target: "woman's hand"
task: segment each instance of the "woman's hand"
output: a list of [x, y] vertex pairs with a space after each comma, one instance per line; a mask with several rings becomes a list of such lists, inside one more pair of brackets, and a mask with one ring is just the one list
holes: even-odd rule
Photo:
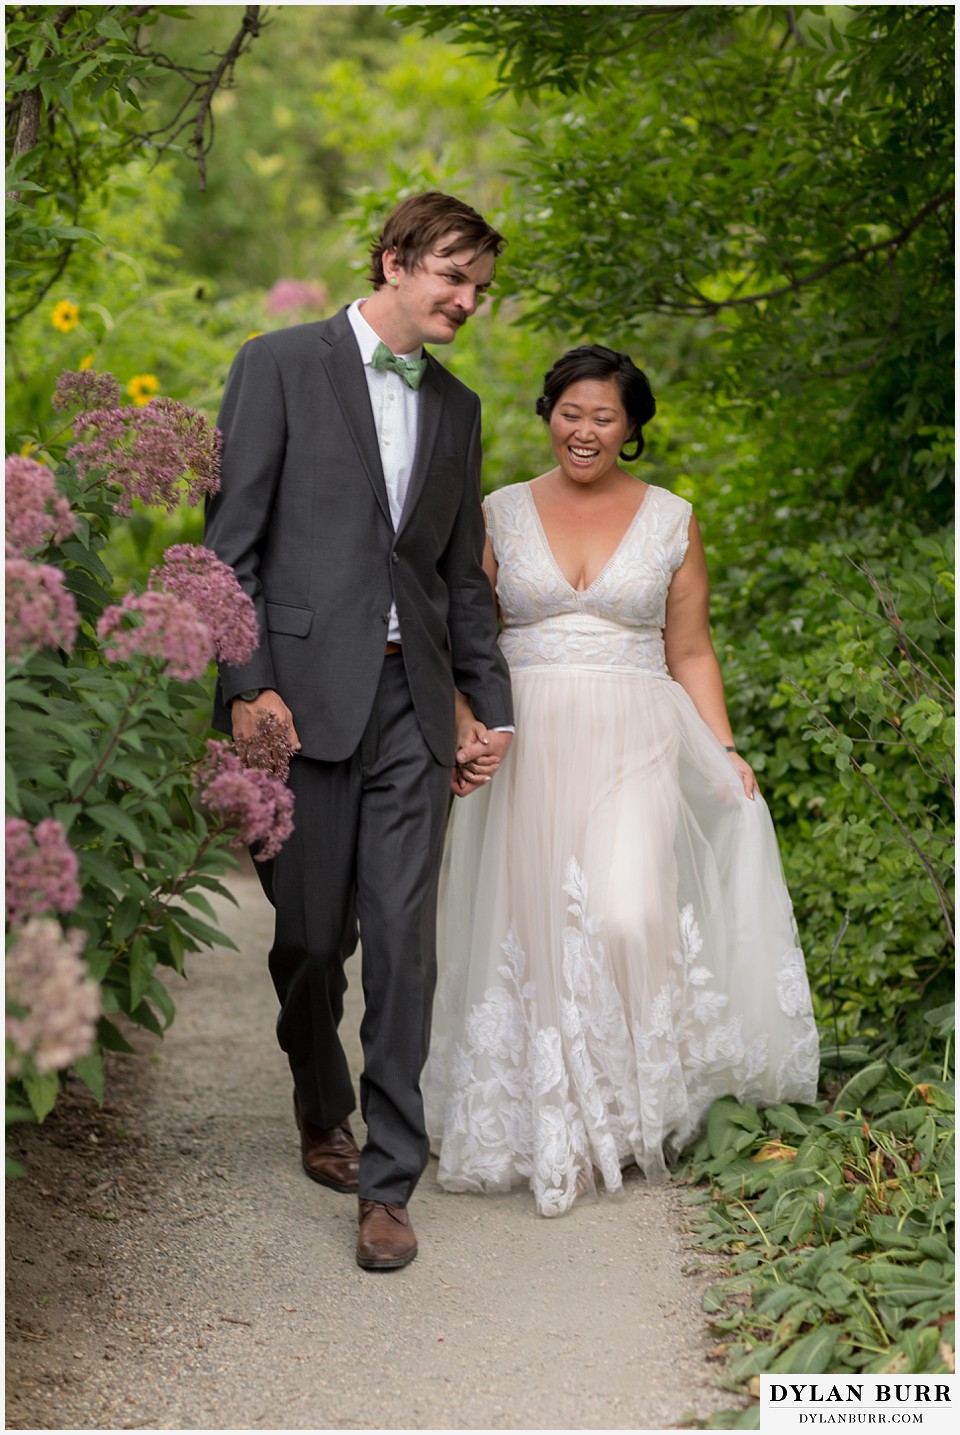
[[749, 798], [753, 800], [759, 789], [755, 775], [750, 765], [736, 752], [727, 754], [741, 780], [745, 794]]

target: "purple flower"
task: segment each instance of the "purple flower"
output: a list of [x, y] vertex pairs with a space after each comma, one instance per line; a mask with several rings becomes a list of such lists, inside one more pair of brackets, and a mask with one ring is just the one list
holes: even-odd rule
[[34, 827], [19, 817], [7, 817], [5, 825], [6, 871], [6, 910], [8, 923], [12, 926], [21, 925], [27, 918], [52, 911], [71, 912], [80, 900], [81, 894], [77, 881], [79, 866], [77, 856], [70, 845], [60, 822], [50, 818], [44, 819]]
[[141, 407], [132, 406], [95, 410], [84, 415], [76, 425], [87, 435], [68, 450], [67, 457], [75, 461], [80, 478], [98, 472], [104, 481], [120, 489], [115, 511], [130, 513], [134, 497], [172, 512], [184, 497], [191, 507], [219, 490], [222, 435], [198, 412], [177, 401], [160, 397]]
[[241, 588], [233, 570], [208, 549], [198, 545], [174, 545], [166, 550], [162, 566], [151, 571], [149, 583], [150, 589], [168, 591], [190, 606], [211, 631], [219, 660], [240, 667], [248, 662], [258, 646], [256, 612], [252, 601]]
[[82, 954], [86, 937], [78, 928], [63, 932], [58, 922], [50, 918], [32, 917], [19, 932], [18, 938], [6, 958], [6, 998], [24, 1011], [23, 1015], [7, 1012], [6, 1035], [16, 1049], [7, 1066], [12, 1075], [20, 1075], [31, 1060], [38, 1074], [61, 1070], [88, 1053], [94, 1043], [100, 1008], [100, 988], [90, 978]]
[[318, 311], [326, 311], [328, 304], [328, 296], [325, 286], [314, 281], [285, 278], [277, 281], [270, 290], [264, 302], [264, 310], [271, 315], [278, 315], [289, 312]]
[[293, 795], [279, 779], [265, 772], [245, 768], [229, 744], [210, 739], [207, 744], [207, 757], [199, 764], [194, 781], [201, 790], [201, 803], [226, 827], [234, 827], [238, 830], [231, 846], [260, 844], [254, 859], [262, 862], [274, 857], [293, 831]]
[[97, 625], [98, 636], [107, 643], [105, 652], [108, 659], [129, 661], [138, 656], [159, 658], [165, 663], [172, 676], [186, 681], [201, 677], [216, 653], [210, 628], [198, 617], [191, 606], [169, 592], [148, 592], [143, 594], [128, 593], [119, 605], [113, 605], [105, 610]]
[[39, 547], [48, 541], [60, 542], [75, 531], [75, 518], [66, 500], [57, 494], [54, 475], [46, 465], [22, 455], [12, 455], [5, 459], [5, 531], [8, 550], [16, 552]]
[[268, 710], [257, 713], [255, 733], [250, 737], [235, 737], [234, 741], [237, 754], [245, 768], [263, 770], [285, 783], [289, 774], [290, 758], [294, 750], [290, 741], [289, 729], [276, 713]]
[[6, 558], [6, 653], [16, 661], [35, 649], [47, 646], [69, 651], [73, 648], [79, 624], [79, 616], [73, 595], [67, 590], [63, 573], [55, 567], [37, 564], [17, 555]]
[[52, 404], [54, 408], [63, 410], [76, 408], [85, 413], [93, 410], [114, 408], [120, 404], [120, 384], [111, 373], [101, 373], [91, 370], [65, 371], [57, 379]]

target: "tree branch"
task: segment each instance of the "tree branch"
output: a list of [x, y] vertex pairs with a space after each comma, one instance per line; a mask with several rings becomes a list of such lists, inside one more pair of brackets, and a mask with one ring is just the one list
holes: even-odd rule
[[[243, 51], [257, 38], [264, 24], [260, 5], [247, 5], [241, 27], [212, 71], [192, 71], [198, 78], [192, 78], [186, 69], [173, 63], [167, 56], [149, 52], [149, 58], [160, 67], [170, 69], [190, 80], [193, 90], [170, 123], [158, 130], [138, 138], [150, 139], [169, 130], [168, 138], [156, 147], [158, 157], [170, 149], [185, 129], [192, 128], [192, 135], [186, 150], [197, 159], [199, 192], [204, 192], [206, 185], [206, 157], [213, 140], [212, 101], [225, 78], [232, 84], [234, 68]], [[195, 100], [199, 102], [194, 118], [179, 119]]]
[[798, 292], [834, 271], [849, 264], [861, 262], [872, 254], [888, 251], [896, 252], [928, 218], [956, 198], [952, 188], [931, 199], [904, 228], [891, 238], [842, 254], [784, 285], [762, 292], [721, 300], [711, 300], [701, 294], [689, 280], [684, 280], [684, 286], [697, 296], [700, 302], [697, 306], [669, 304], [669, 312], [696, 316], [713, 315], [726, 308], [746, 306], [780, 298], [790, 293]]

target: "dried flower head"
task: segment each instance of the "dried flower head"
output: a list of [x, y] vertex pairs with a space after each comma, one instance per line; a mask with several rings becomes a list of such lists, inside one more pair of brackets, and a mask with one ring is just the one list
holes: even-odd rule
[[13, 1075], [20, 1074], [31, 1060], [38, 1074], [61, 1070], [88, 1053], [95, 1039], [100, 1007], [100, 988], [90, 978], [82, 954], [86, 935], [76, 928], [64, 932], [52, 918], [33, 917], [24, 925], [6, 958], [6, 996], [23, 1014], [7, 1011], [6, 1034], [16, 1050], [8, 1066]]
[[130, 661], [137, 657], [152, 657], [162, 659], [172, 676], [186, 681], [202, 677], [215, 655], [213, 637], [209, 627], [198, 616], [189, 604], [168, 592], [149, 592], [142, 594], [128, 593], [121, 602], [106, 609], [97, 624], [98, 636], [106, 643], [105, 654], [109, 660]]
[[140, 408], [131, 406], [90, 411], [77, 422], [85, 436], [69, 448], [67, 457], [75, 461], [80, 478], [97, 473], [105, 482], [118, 488], [117, 512], [130, 513], [134, 498], [173, 511], [183, 498], [192, 506], [219, 490], [222, 435], [202, 414], [175, 400], [160, 397]]
[[250, 737], [238, 737], [234, 738], [236, 751], [244, 767], [264, 771], [285, 783], [289, 775], [290, 759], [294, 750], [289, 737], [289, 728], [275, 712], [262, 711], [257, 714], [255, 733]]
[[293, 794], [279, 779], [265, 772], [246, 768], [229, 744], [210, 739], [207, 744], [207, 757], [199, 764], [194, 780], [200, 789], [201, 803], [227, 828], [237, 828], [232, 845], [258, 846], [254, 859], [262, 862], [274, 857], [293, 831]]
[[252, 601], [242, 589], [232, 569], [221, 561], [213, 552], [199, 545], [174, 545], [166, 550], [162, 566], [151, 570], [149, 589], [171, 592], [190, 606], [211, 631], [219, 660], [235, 666], [243, 666], [250, 660], [258, 645], [256, 612]]
[[6, 875], [6, 921], [12, 926], [20, 925], [30, 917], [54, 911], [69, 913], [82, 897], [77, 881], [79, 869], [78, 859], [68, 841], [62, 823], [52, 818], [44, 819], [33, 828], [22, 818], [7, 817], [5, 822]]
[[120, 386], [116, 378], [109, 372], [98, 372], [86, 366], [81, 359], [81, 369], [77, 371], [64, 371], [57, 380], [52, 403], [54, 408], [61, 410], [77, 409], [83, 412], [119, 406], [120, 400]]
[[37, 648], [48, 647], [72, 650], [79, 625], [79, 615], [73, 595], [66, 589], [63, 571], [49, 565], [39, 565], [15, 554], [6, 558], [6, 621], [5, 642], [7, 655], [18, 660]]
[[8, 551], [18, 552], [39, 547], [49, 541], [61, 542], [75, 531], [75, 518], [65, 498], [57, 494], [55, 479], [50, 468], [28, 456], [12, 455], [5, 459], [5, 534]]

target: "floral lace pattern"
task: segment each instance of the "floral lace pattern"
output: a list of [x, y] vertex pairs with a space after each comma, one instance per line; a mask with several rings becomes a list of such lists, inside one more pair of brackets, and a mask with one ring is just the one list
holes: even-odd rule
[[506, 627], [500, 643], [512, 669], [534, 664], [575, 664], [640, 671], [667, 678], [662, 634], [669, 582], [685, 555], [691, 505], [657, 486], [650, 486], [630, 525], [604, 567], [586, 590], [573, 589], [558, 568], [546, 539], [529, 483], [495, 491], [484, 502], [488, 528], [498, 565], [497, 596]]
[[[562, 1214], [598, 1175], [608, 1191], [622, 1186], [621, 1167], [634, 1159], [650, 1178], [666, 1174], [665, 1152], [677, 1152], [697, 1133], [713, 1100], [723, 1092], [748, 1100], [758, 1097], [756, 1077], [768, 1066], [767, 1043], [763, 1035], [745, 1038], [742, 1018], [722, 1019], [730, 998], [716, 989], [712, 972], [698, 962], [703, 940], [691, 905], [678, 913], [678, 940], [667, 979], [651, 1004], [645, 1021], [630, 1022], [606, 959], [602, 920], [588, 912], [588, 882], [576, 859], [570, 857], [563, 886], [570, 921], [563, 931], [560, 1026], [540, 1024], [536, 983], [528, 980], [527, 957], [512, 924], [502, 944], [501, 985], [490, 986], [466, 1016], [464, 1035], [453, 1056], [440, 1180], [453, 1189], [504, 1189], [518, 1179], [529, 1180], [543, 1215]], [[783, 1082], [817, 1079], [815, 1031], [797, 1042], [785, 1062]], [[809, 999], [801, 1009], [794, 949], [782, 955], [777, 983], [786, 1015], [808, 1014]]]

